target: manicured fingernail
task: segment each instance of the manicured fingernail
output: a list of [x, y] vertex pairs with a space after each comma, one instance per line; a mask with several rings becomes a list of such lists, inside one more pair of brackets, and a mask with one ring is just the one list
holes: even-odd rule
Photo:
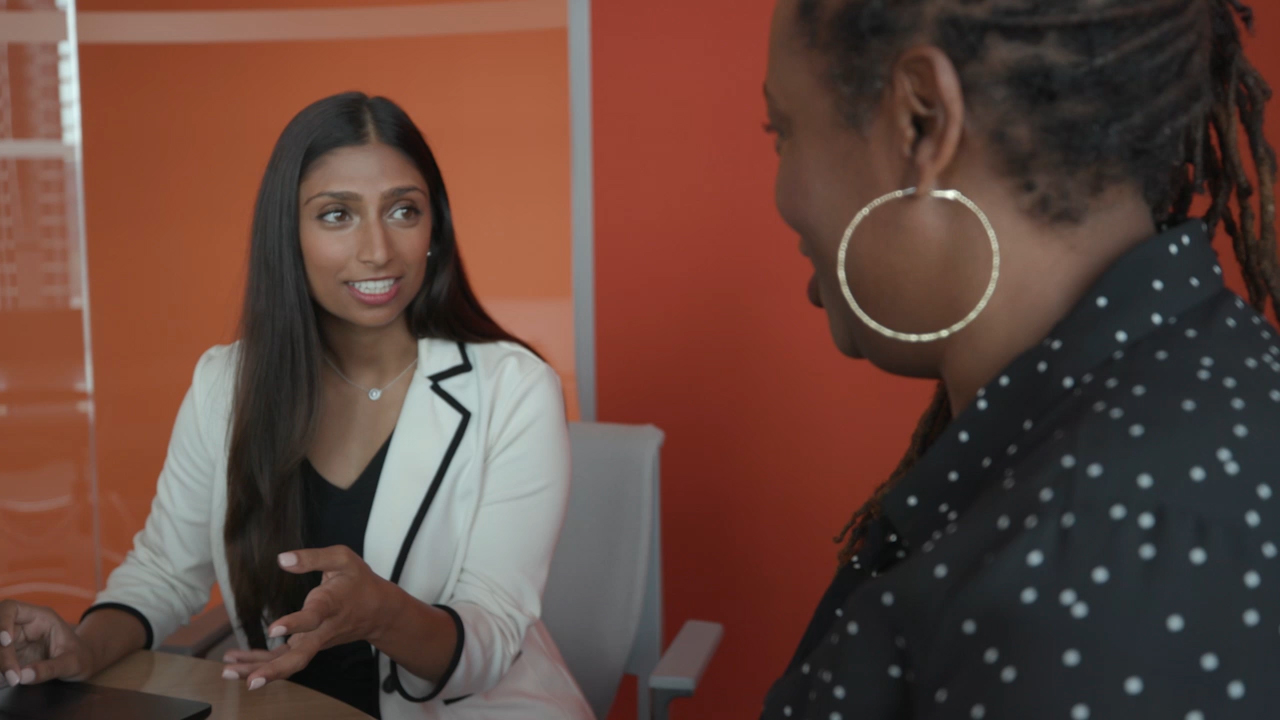
[[284, 636], [287, 632], [287, 629], [283, 626], [275, 626], [270, 630], [269, 637], [272, 638], [276, 638]]
[[295, 566], [298, 562], [296, 554], [289, 552], [278, 554], [278, 561], [281, 567], [287, 568]]
[[257, 678], [250, 682], [249, 687], [248, 685], [250, 691], [259, 689], [264, 686], [266, 682], [264, 678]]
[[229, 654], [225, 655], [224, 654], [223, 662], [228, 664], [231, 663], [235, 662], [235, 659]]
[[10, 634], [6, 631], [0, 631], [0, 647], [8, 647], [12, 642], [12, 638]]
[[36, 674], [34, 670], [30, 668], [24, 668], [20, 674], [20, 680], [22, 684], [30, 684], [34, 682], [36, 678]]
[[239, 675], [235, 671], [230, 669], [226, 669], [222, 674], [223, 679], [231, 680], [238, 679]]
[[20, 677], [18, 673], [12, 670], [4, 672], [4, 676], [9, 686], [16, 686], [20, 684]]

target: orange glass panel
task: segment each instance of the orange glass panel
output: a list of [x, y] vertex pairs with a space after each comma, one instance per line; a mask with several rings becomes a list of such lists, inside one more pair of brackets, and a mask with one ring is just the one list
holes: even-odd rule
[[64, 136], [74, 142], [74, 73], [68, 73], [67, 47], [48, 44], [0, 44], [0, 549], [0, 596], [49, 605], [72, 617], [91, 599], [96, 587], [93, 409], [85, 348], [77, 183], [73, 157], [62, 143]]

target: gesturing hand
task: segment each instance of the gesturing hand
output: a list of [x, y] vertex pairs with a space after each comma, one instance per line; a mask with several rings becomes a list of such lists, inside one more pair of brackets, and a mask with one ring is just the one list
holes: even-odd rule
[[280, 566], [289, 573], [300, 574], [318, 571], [323, 573], [321, 584], [308, 594], [301, 610], [279, 619], [269, 627], [269, 637], [289, 636], [287, 649], [250, 672], [247, 679], [251, 690], [259, 688], [269, 682], [287, 678], [303, 669], [318, 652], [330, 647], [360, 640], [377, 641], [392, 614], [389, 610], [400, 588], [375, 574], [361, 558], [344, 545], [283, 553], [278, 558]]
[[238, 679], [246, 676], [289, 651], [290, 647], [285, 643], [272, 650], [260, 650], [256, 649], [244, 650], [236, 649], [227, 651], [222, 659], [226, 666], [223, 672], [224, 679]]
[[92, 673], [92, 663], [89, 652], [73, 627], [64, 620], [53, 610], [11, 600], [0, 601], [0, 673], [8, 685], [40, 683], [57, 678], [69, 680], [84, 680]]

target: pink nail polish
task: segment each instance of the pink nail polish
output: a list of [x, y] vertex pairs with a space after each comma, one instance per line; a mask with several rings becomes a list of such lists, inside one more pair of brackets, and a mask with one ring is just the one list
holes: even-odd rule
[[20, 684], [20, 678], [18, 673], [12, 670], [9, 670], [4, 673], [6, 681], [9, 686], [16, 686]]
[[298, 562], [296, 554], [289, 552], [278, 554], [278, 561], [281, 567], [287, 568], [295, 566]]
[[230, 669], [226, 669], [222, 674], [222, 678], [229, 680], [234, 680], [239, 678], [239, 674]]
[[248, 685], [250, 691], [259, 689], [264, 686], [266, 682], [264, 678], [257, 678], [250, 682], [249, 687]]
[[20, 680], [22, 684], [33, 684], [36, 678], [36, 674], [34, 670], [30, 668], [24, 668], [20, 674]]
[[8, 647], [12, 642], [12, 637], [8, 632], [4, 631], [0, 631], [0, 647]]

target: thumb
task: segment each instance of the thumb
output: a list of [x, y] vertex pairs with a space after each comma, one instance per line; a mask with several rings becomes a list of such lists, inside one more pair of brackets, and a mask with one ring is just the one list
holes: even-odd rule
[[296, 550], [279, 554], [277, 560], [279, 566], [287, 572], [295, 574], [301, 574], [311, 572], [328, 572], [345, 570], [351, 566], [354, 553], [348, 548], [344, 546], [332, 546], [324, 548]]

